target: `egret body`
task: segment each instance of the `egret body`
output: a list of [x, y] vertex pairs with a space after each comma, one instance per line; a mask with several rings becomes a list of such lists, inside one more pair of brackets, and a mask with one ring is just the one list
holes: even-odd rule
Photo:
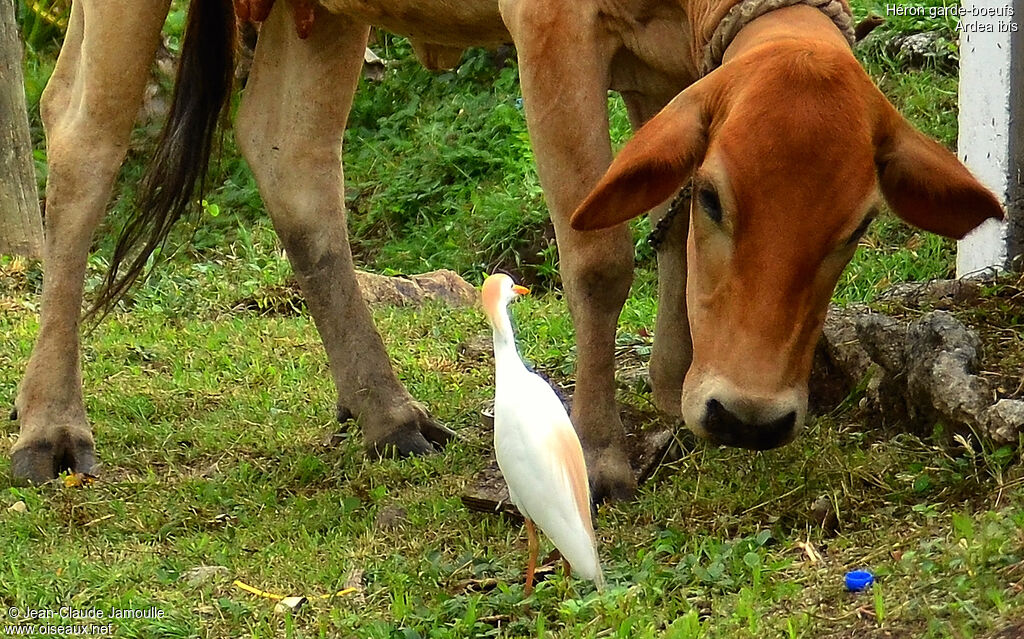
[[518, 353], [506, 305], [529, 290], [516, 285], [508, 275], [496, 274], [486, 278], [482, 292], [483, 307], [492, 325], [495, 360], [496, 382], [494, 417], [494, 444], [497, 461], [509, 489], [510, 498], [525, 518], [530, 552], [526, 575], [525, 595], [531, 594], [538, 547], [534, 523], [549, 537], [563, 557], [577, 574], [602, 586], [603, 581], [591, 516], [591, 501], [587, 471], [581, 444], [560, 399], [546, 381], [526, 368]]

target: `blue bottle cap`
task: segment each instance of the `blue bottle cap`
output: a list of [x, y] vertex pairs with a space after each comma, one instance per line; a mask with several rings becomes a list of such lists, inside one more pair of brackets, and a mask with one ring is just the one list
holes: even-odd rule
[[872, 584], [874, 580], [873, 574], [865, 570], [849, 571], [845, 576], [845, 584], [847, 589], [852, 592], [858, 592], [863, 590]]

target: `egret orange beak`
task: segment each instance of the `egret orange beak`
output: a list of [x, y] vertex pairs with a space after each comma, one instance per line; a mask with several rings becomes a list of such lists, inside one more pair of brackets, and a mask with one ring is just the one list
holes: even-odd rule
[[518, 285], [513, 285], [512, 290], [518, 295], [527, 295], [531, 292], [529, 288]]

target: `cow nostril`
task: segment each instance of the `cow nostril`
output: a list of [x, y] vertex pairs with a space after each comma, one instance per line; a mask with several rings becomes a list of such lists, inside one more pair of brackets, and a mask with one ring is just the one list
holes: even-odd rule
[[734, 432], [744, 427], [745, 423], [737, 417], [715, 398], [711, 398], [706, 402], [705, 428], [712, 433], [717, 433]]
[[719, 421], [732, 416], [717, 399], [712, 398], [707, 401], [706, 406], [707, 419], [710, 420]]
[[707, 401], [703, 425], [705, 431], [712, 441], [724, 445], [760, 450], [765, 450], [778, 447], [790, 441], [794, 432], [797, 418], [797, 411], [791, 411], [779, 418], [765, 422], [753, 423], [740, 418], [730, 411], [717, 399], [712, 398]]

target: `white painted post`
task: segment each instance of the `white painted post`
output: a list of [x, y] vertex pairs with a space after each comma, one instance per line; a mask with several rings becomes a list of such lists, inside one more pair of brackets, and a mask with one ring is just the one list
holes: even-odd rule
[[[1021, 269], [1021, 252], [1024, 245], [1024, 132], [1024, 0], [1005, 0], [1005, 4], [991, 0], [963, 0], [960, 39], [959, 128], [958, 146], [960, 157], [976, 176], [998, 196], [1006, 207], [1008, 219], [1002, 223], [991, 219], [958, 243], [957, 276], [962, 277], [988, 270]], [[1001, 15], [990, 15], [994, 8]]]

